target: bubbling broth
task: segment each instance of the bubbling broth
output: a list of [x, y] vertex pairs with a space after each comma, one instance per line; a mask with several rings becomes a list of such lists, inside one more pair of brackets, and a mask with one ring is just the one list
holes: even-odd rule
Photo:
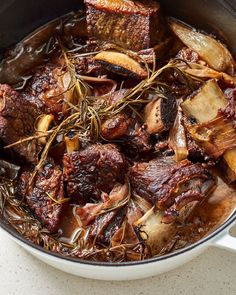
[[0, 208], [3, 221], [8, 223], [21, 235], [33, 243], [64, 256], [94, 261], [113, 262], [136, 261], [166, 254], [194, 243], [216, 230], [235, 212], [236, 204], [236, 121], [236, 86], [235, 61], [227, 47], [211, 34], [201, 32], [178, 20], [164, 15], [157, 1], [99, 1], [85, 0], [85, 10], [70, 13], [41, 27], [12, 48], [7, 50], [0, 64], [0, 130], [1, 150], [4, 160], [0, 160]]

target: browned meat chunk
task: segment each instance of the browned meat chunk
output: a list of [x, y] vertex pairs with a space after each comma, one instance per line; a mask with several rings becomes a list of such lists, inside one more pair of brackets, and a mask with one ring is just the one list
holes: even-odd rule
[[64, 199], [65, 201], [63, 179], [63, 174], [60, 168], [54, 164], [53, 160], [49, 160], [39, 172], [36, 178], [34, 186], [31, 188], [27, 188], [29, 181], [31, 173], [27, 170], [21, 174], [18, 186], [18, 193], [24, 197], [29, 207], [36, 216], [42, 223], [50, 232], [55, 232], [58, 227], [61, 215], [65, 206]]
[[[140, 120], [137, 115], [133, 113], [130, 109], [126, 108], [125, 110], [112, 117], [108, 119], [103, 122], [102, 127], [101, 133], [103, 137], [108, 140], [120, 139], [120, 143], [124, 148], [124, 153], [131, 155], [136, 155], [140, 153], [144, 153], [150, 151], [152, 147], [150, 140], [150, 136], [146, 129], [146, 127], [141, 125]], [[113, 93], [110, 98], [109, 104], [113, 105], [119, 102], [124, 96], [127, 91], [126, 89], [122, 89]]]
[[[60, 120], [67, 113], [68, 105], [65, 101], [69, 101], [71, 103], [77, 104], [78, 102], [73, 92], [73, 84], [69, 72], [65, 70], [60, 66], [49, 65], [42, 67], [38, 68], [36, 72], [28, 82], [25, 88], [22, 92], [22, 95], [28, 100], [36, 105], [43, 113], [48, 114], [53, 114], [56, 120]], [[106, 71], [102, 68], [100, 64], [90, 58], [85, 57], [81, 57], [76, 60], [76, 65], [75, 69], [78, 74], [99, 76], [100, 75], [106, 74]], [[62, 59], [61, 63], [64, 65], [64, 61]]]
[[120, 139], [120, 143], [123, 148], [125, 154], [127, 154], [131, 156], [150, 151], [152, 147], [150, 140], [150, 136], [145, 127], [140, 124], [136, 118], [130, 118], [128, 112], [124, 112], [116, 115], [110, 119], [105, 121], [102, 126], [102, 137], [109, 140]]
[[228, 103], [225, 109], [221, 109], [220, 111], [220, 115], [221, 114], [226, 118], [233, 121], [234, 122], [234, 126], [236, 126], [236, 87], [232, 88], [227, 88], [224, 93], [228, 101]]
[[177, 163], [174, 162], [172, 157], [167, 157], [154, 160], [147, 163], [138, 163], [131, 168], [130, 173], [130, 179], [132, 187], [136, 194], [150, 201], [158, 208], [162, 210], [166, 210], [167, 214], [171, 213], [178, 214], [176, 213], [190, 202], [197, 201], [201, 201], [206, 197], [206, 193], [214, 186], [214, 181], [208, 170], [201, 164], [193, 164], [187, 160]]
[[178, 53], [176, 57], [177, 59], [181, 59], [187, 62], [193, 62], [197, 63], [199, 60], [199, 55], [194, 51], [187, 47], [183, 47]]
[[150, 48], [161, 40], [165, 31], [163, 24], [163, 20], [160, 11], [160, 6], [157, 2], [153, 1], [139, 0], [141, 1], [117, 0], [110, 0], [106, 1], [102, 0], [84, 0], [87, 8], [87, 23], [89, 36], [102, 41], [109, 41], [117, 44], [121, 46], [135, 51]]
[[[5, 146], [16, 142], [26, 137], [31, 136], [34, 131], [34, 123], [36, 119], [40, 114], [39, 109], [32, 103], [28, 101], [16, 91], [8, 85], [0, 85], [0, 138]], [[35, 140], [19, 144], [13, 147], [14, 151], [18, 153], [23, 158], [30, 162], [35, 162], [40, 148]]]
[[29, 100], [36, 104], [38, 108], [39, 108], [45, 113], [53, 114], [59, 116], [62, 112], [63, 103], [63, 99], [65, 98], [64, 94], [67, 89], [64, 89], [62, 79], [62, 71], [59, 67], [47, 66], [45, 67], [40, 67], [30, 80], [25, 91], [23, 91], [23, 95]]
[[127, 155], [134, 156], [149, 152], [152, 148], [152, 146], [149, 133], [147, 131], [145, 126], [141, 126], [139, 122], [137, 122], [132, 125], [129, 128], [126, 134], [122, 140], [121, 144], [123, 148]]
[[71, 197], [80, 203], [85, 203], [93, 200], [94, 199], [100, 199], [102, 192], [109, 193], [117, 182], [123, 183], [126, 167], [124, 158], [115, 145], [110, 144], [102, 145], [96, 144], [98, 145], [93, 145], [82, 151], [65, 154], [63, 159], [64, 165], [64, 172], [67, 185], [67, 192], [69, 197]]
[[124, 220], [127, 210], [127, 208], [125, 207], [118, 210], [112, 211], [105, 214], [101, 215], [96, 218], [94, 223], [92, 224], [89, 235], [91, 239], [92, 238], [96, 240], [96, 242], [103, 244], [108, 244], [112, 241], [111, 240], [114, 235], [119, 229], [121, 225]]
[[210, 159], [210, 157], [205, 153], [203, 149], [201, 149], [199, 145], [195, 142], [187, 132], [186, 141], [187, 139], [187, 146], [189, 154], [189, 159], [196, 161], [196, 160], [202, 162], [202, 161], [206, 161]]
[[102, 128], [101, 133], [104, 139], [112, 140], [120, 138], [126, 134], [128, 130], [129, 126], [132, 122], [131, 121], [126, 113], [119, 113], [113, 117], [104, 121], [102, 125]]

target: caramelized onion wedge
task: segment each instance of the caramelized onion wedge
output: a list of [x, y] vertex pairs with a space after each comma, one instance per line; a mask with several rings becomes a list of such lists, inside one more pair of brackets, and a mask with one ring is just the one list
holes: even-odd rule
[[[52, 114], [46, 115], [45, 114], [41, 116], [37, 119], [36, 126], [37, 134], [40, 135], [42, 134], [42, 136], [50, 129], [50, 126], [54, 120], [54, 116]], [[38, 140], [40, 144], [45, 145], [46, 143], [46, 137], [41, 137]]]
[[19, 172], [21, 168], [21, 167], [4, 160], [0, 159], [0, 177], [3, 177], [7, 179], [13, 180], [17, 179]]
[[[117, 82], [114, 80], [106, 78], [80, 75], [80, 78], [84, 81], [91, 85], [94, 91], [94, 95], [101, 96], [109, 95], [112, 93], [114, 93], [117, 87]], [[91, 92], [91, 89], [88, 89], [88, 92]], [[89, 93], [88, 94], [89, 96]]]
[[169, 19], [169, 24], [172, 30], [183, 43], [188, 47], [198, 53], [201, 58], [206, 61], [209, 66], [214, 69], [221, 72], [226, 72], [230, 74], [234, 73], [235, 66], [235, 62], [231, 54], [227, 48], [223, 44], [211, 37], [207, 35], [201, 33], [188, 26], [183, 23], [176, 20], [172, 18]]
[[178, 67], [182, 69], [189, 74], [196, 77], [210, 79], [218, 79], [223, 81], [228, 84], [232, 85], [236, 85], [236, 77], [232, 76], [229, 75], [223, 72], [219, 72], [208, 67], [197, 63], [189, 62], [188, 61], [188, 65], [185, 63], [184, 63], [179, 66]]
[[128, 200], [129, 190], [128, 184], [125, 183], [124, 185], [117, 183], [112, 190], [109, 195], [109, 196], [105, 202], [101, 203], [94, 204], [88, 203], [83, 207], [76, 207], [75, 211], [81, 222], [85, 227], [87, 225], [94, 221], [96, 217], [112, 211], [116, 209], [120, 208], [125, 204], [126, 204]]
[[233, 147], [236, 147], [236, 129], [234, 128], [234, 124], [231, 120], [225, 119], [223, 116], [219, 115], [212, 120], [207, 122], [194, 125], [190, 125], [187, 127], [192, 137], [204, 150], [207, 154], [213, 158], [217, 159], [222, 156], [225, 152]]
[[170, 131], [169, 136], [169, 146], [174, 150], [175, 154], [175, 160], [178, 162], [187, 159], [189, 152], [188, 152], [186, 136], [185, 128], [182, 121], [183, 121], [183, 117], [182, 110], [179, 109], [176, 119], [173, 126]]
[[101, 63], [104, 67], [113, 72], [124, 76], [128, 76], [132, 78], [138, 79], [142, 79], [147, 77], [148, 74], [146, 70], [135, 60], [127, 55], [126, 54], [111, 50], [107, 51], [103, 51], [97, 54], [94, 58], [97, 61]]
[[74, 90], [72, 86], [71, 88], [72, 82], [71, 76], [69, 72], [65, 72], [61, 77], [58, 75], [60, 78], [59, 77], [59, 82], [61, 85], [64, 92], [65, 98], [67, 101], [68, 102], [73, 103], [77, 103], [73, 101], [74, 99], [74, 93], [73, 95]]

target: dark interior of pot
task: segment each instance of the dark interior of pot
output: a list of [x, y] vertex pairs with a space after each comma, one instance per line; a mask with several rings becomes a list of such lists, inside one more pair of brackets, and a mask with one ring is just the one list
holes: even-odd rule
[[[0, 4], [0, 48], [5, 48], [19, 41], [25, 36], [41, 25], [72, 10], [77, 10], [82, 7], [81, 1], [77, 0], [70, 0], [66, 1], [62, 0], [44, 0], [38, 1], [16, 0], [2, 0]], [[167, 14], [178, 18], [198, 28], [215, 33], [223, 38], [236, 56], [236, 42], [235, 37], [236, 31], [236, 27], [231, 25], [235, 21], [236, 7], [236, 0], [227, 1], [219, 0], [218, 1], [212, 0], [194, 0], [190, 1], [180, 0], [176, 1], [168, 0], [161, 0], [159, 1], [164, 8]]]
[[[30, 33], [40, 26], [52, 20], [73, 10], [78, 10], [83, 6], [82, 1], [74, 0], [44, 0], [38, 1], [16, 0], [1, 0], [0, 7], [0, 54], [7, 48], [17, 43]], [[236, 26], [231, 25], [235, 22], [236, 14], [236, 0], [229, 1], [201, 0], [195, 0], [189, 1], [181, 0], [177, 1], [165, 0], [159, 0], [166, 14], [178, 18], [195, 27], [207, 32], [212, 32], [221, 40], [227, 44], [234, 56], [236, 56]], [[14, 236], [22, 240], [25, 240], [9, 227], [10, 226], [0, 219], [0, 223], [4, 229], [10, 232]], [[232, 215], [227, 222], [215, 232], [215, 234], [227, 226], [236, 218]]]

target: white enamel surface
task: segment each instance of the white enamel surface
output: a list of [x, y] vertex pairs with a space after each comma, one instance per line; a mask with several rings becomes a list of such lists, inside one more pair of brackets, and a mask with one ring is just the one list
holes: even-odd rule
[[92, 279], [105, 280], [130, 280], [141, 279], [160, 274], [169, 271], [182, 265], [194, 258], [201, 253], [207, 248], [207, 245], [202, 246], [195, 249], [185, 254], [179, 255], [175, 257], [168, 259], [168, 264], [166, 260], [165, 260], [154, 263], [137, 265], [134, 266], [116, 267], [109, 266], [109, 267], [90, 265], [71, 262], [63, 259], [59, 259], [50, 255], [47, 255], [23, 244], [15, 239], [15, 241], [27, 250], [36, 257], [46, 263], [56, 268], [75, 275], [83, 277]]
[[213, 245], [217, 247], [221, 248], [234, 252], [236, 252], [236, 237], [231, 236], [229, 232], [227, 231], [228, 232], [224, 233], [218, 237], [213, 241]]
[[141, 279], [156, 275], [167, 272], [180, 266], [188, 262], [193, 259], [200, 254], [210, 246], [212, 245], [232, 250], [232, 249], [236, 250], [236, 239], [232, 237], [228, 234], [228, 230], [225, 230], [221, 235], [206, 243], [202, 244], [195, 248], [186, 252], [167, 259], [151, 263], [143, 264], [132, 266], [111, 267], [97, 266], [72, 262], [64, 259], [60, 259], [51, 255], [46, 254], [27, 245], [13, 238], [9, 235], [13, 239], [20, 245], [32, 254], [39, 259], [52, 266], [58, 269], [68, 273], [83, 277], [92, 279], [105, 280], [128, 280]]
[[156, 275], [169, 271], [182, 265], [194, 258], [201, 253], [207, 248], [205, 247], [200, 247], [186, 254], [177, 256], [168, 260], [168, 264], [166, 260], [165, 260], [154, 263], [148, 264], [144, 264], [132, 266], [118, 267], [112, 267], [94, 266], [70, 262], [63, 260], [58, 260], [57, 258], [51, 257], [47, 255], [42, 255], [34, 251], [29, 251], [34, 255], [41, 260], [50, 265], [54, 267], [69, 273], [83, 277], [92, 279], [105, 280], [131, 280], [147, 278]]
[[0, 276], [1, 280], [0, 287], [0, 294], [3, 295], [93, 295], [157, 295], [161, 294], [166, 295], [220, 295], [224, 294], [229, 295], [236, 295], [236, 289], [235, 274], [236, 272], [236, 255], [234, 253], [211, 247], [199, 256], [190, 262], [176, 269], [161, 275], [142, 280], [117, 282], [90, 280], [71, 275], [55, 269], [37, 259], [15, 243], [4, 233], [0, 232]]

